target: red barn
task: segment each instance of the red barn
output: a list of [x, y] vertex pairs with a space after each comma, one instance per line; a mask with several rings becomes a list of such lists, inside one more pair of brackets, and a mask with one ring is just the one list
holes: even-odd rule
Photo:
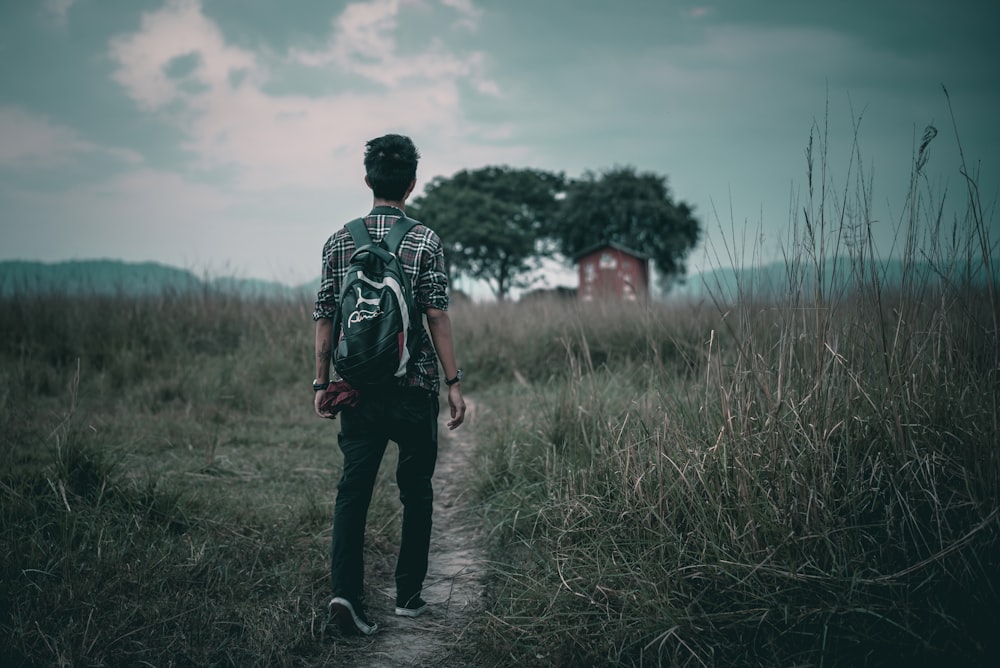
[[612, 299], [626, 301], [645, 300], [648, 296], [649, 256], [612, 242], [602, 244], [577, 254], [574, 260], [578, 263], [579, 299], [583, 301], [590, 301], [602, 299]]

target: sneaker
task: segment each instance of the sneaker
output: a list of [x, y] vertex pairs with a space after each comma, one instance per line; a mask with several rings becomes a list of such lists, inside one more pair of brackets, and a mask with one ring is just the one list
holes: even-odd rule
[[407, 599], [403, 599], [397, 598], [397, 604], [395, 610], [395, 615], [414, 618], [418, 617], [427, 610], [427, 604], [419, 595], [415, 595]]
[[334, 620], [342, 631], [346, 633], [358, 633], [369, 636], [374, 634], [379, 629], [377, 624], [369, 622], [360, 603], [354, 604], [342, 597], [334, 597], [329, 604], [329, 610]]

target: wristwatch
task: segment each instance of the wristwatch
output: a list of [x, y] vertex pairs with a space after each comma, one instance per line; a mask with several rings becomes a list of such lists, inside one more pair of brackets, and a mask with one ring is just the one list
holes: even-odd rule
[[313, 384], [313, 390], [315, 391], [326, 390], [330, 384], [329, 381], [325, 382], [319, 382], [314, 379]]
[[444, 380], [447, 386], [451, 386], [463, 379], [463, 373], [461, 369], [458, 369], [454, 378]]

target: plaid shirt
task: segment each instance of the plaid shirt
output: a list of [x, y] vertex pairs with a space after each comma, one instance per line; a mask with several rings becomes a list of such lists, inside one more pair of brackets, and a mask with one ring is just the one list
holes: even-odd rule
[[[445, 269], [443, 249], [438, 234], [419, 222], [404, 238], [399, 247], [398, 256], [410, 280], [417, 308], [422, 315], [429, 308], [448, 310], [448, 279]], [[321, 280], [312, 319], [334, 319], [341, 289], [355, 245], [345, 226], [332, 235], [323, 247]], [[427, 329], [422, 323], [418, 330], [414, 354], [409, 363], [403, 385], [423, 388], [435, 393], [439, 391], [438, 359]], [[381, 241], [402, 212], [394, 207], [378, 206], [364, 220], [374, 244]]]

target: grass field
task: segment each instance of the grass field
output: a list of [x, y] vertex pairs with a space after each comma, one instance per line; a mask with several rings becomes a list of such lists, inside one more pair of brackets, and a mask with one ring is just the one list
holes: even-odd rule
[[[215, 294], [170, 298], [14, 298], [3, 302], [3, 442], [2, 515], [4, 665], [140, 665], [291, 665], [300, 657], [317, 663], [338, 648], [322, 641], [324, 630], [317, 620], [328, 597], [328, 529], [336, 480], [335, 437], [328, 424], [310, 417], [311, 392], [301, 389], [311, 363], [307, 308], [304, 304], [243, 302]], [[376, 506], [373, 526], [391, 525], [394, 510]]]
[[468, 321], [460, 349], [480, 352], [474, 366], [494, 371], [481, 403], [494, 406], [493, 421], [479, 450], [478, 487], [495, 554], [489, 613], [479, 627], [481, 641], [519, 665], [681, 665], [726, 666], [995, 665], [1000, 656], [1000, 328], [992, 220], [970, 179], [965, 213], [948, 222], [920, 174], [934, 130], [929, 129], [915, 157], [911, 192], [899, 219], [902, 274], [889, 283], [870, 243], [872, 185], [859, 168], [833, 190], [823, 165], [808, 164], [809, 191], [788, 245], [785, 290], [760, 293], [751, 280], [738, 286], [736, 300], [665, 306], [551, 304], [486, 308]]
[[[976, 196], [953, 234], [917, 232], [927, 213], [915, 191], [907, 208], [907, 258], [928, 261], [939, 273], [913, 271], [887, 286], [863, 242], [870, 193], [861, 178], [850, 217], [819, 195], [804, 206], [807, 217], [788, 258], [789, 291], [766, 299], [746, 285], [736, 302], [637, 306], [564, 302], [455, 305], [453, 318], [467, 392], [477, 399], [475, 467], [468, 474], [490, 555], [484, 608], [462, 637], [483, 665], [801, 665], [995, 665], [1000, 625], [1000, 311], [986, 218]], [[312, 334], [309, 303], [242, 299], [210, 291], [160, 297], [25, 295], [0, 298], [0, 521], [0, 665], [338, 665], [349, 649], [325, 626], [329, 528], [339, 463], [333, 428], [311, 414]], [[390, 568], [398, 527], [389, 461], [370, 518], [369, 564]], [[809, 278], [826, 275], [824, 262], [847, 257], [850, 275], [835, 288]]]
[[[686, 310], [614, 315], [594, 323], [592, 311], [573, 312], [549, 354], [566, 362], [561, 373], [551, 365], [547, 379], [487, 390], [494, 418], [479, 452], [478, 483], [496, 560], [489, 615], [480, 630], [498, 652], [514, 646], [518, 663], [569, 665], [899, 665], [988, 665], [998, 652], [993, 630], [1000, 627], [1000, 520], [998, 516], [997, 369], [986, 294], [970, 293], [967, 301], [945, 298], [949, 313], [896, 302], [907, 315], [906, 326], [891, 318], [897, 345], [882, 357], [879, 319], [850, 302], [831, 307], [817, 333], [813, 309], [804, 314], [767, 307], [728, 314], [738, 322], [730, 331], [721, 315], [700, 314], [701, 337], [693, 335], [700, 315]], [[614, 341], [628, 330], [640, 333], [630, 354]], [[558, 321], [552, 311], [538, 321]]]

